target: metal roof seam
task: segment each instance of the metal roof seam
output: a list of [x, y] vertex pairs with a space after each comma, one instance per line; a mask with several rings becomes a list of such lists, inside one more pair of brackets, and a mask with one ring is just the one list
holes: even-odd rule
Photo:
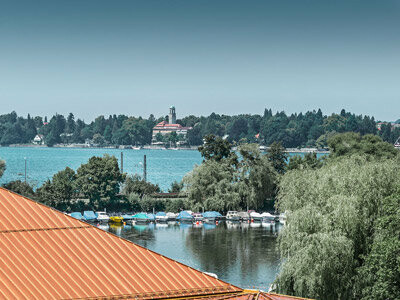
[[86, 226], [74, 227], [65, 227], [47, 228], [40, 228], [26, 229], [22, 229], [4, 230], [0, 230], [0, 234], [3, 233], [11, 233], [26, 232], [39, 231], [43, 231], [62, 230], [78, 229], [87, 228], [91, 228], [90, 224]]

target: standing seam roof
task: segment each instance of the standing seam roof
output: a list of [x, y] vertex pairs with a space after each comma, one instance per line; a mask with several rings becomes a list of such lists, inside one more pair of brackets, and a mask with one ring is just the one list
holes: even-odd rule
[[240, 292], [240, 288], [214, 278], [187, 266], [83, 222], [75, 219], [49, 207], [4, 189], [0, 187], [0, 298], [31, 299], [72, 299], [111, 298], [159, 299], [227, 293]]

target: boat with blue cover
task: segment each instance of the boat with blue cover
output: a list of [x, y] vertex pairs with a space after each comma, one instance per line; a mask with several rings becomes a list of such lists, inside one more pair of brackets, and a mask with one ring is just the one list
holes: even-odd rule
[[134, 220], [136, 224], [147, 224], [151, 221], [150, 220], [147, 214], [145, 213], [138, 213], [133, 216], [133, 220]]
[[182, 223], [192, 223], [194, 218], [193, 217], [188, 211], [181, 211], [176, 219], [178, 221]]
[[129, 214], [125, 214], [121, 216], [124, 222], [131, 222], [133, 219], [133, 215]]
[[80, 213], [82, 212], [72, 212], [70, 215], [70, 216], [76, 218], [74, 219], [82, 220], [84, 219], [82, 214]]
[[88, 222], [95, 222], [97, 221], [97, 217], [95, 213], [92, 211], [84, 211], [83, 216], [84, 220]]
[[147, 215], [150, 221], [151, 222], [155, 222], [156, 218], [156, 216], [154, 214], [150, 213], [147, 214]]
[[209, 223], [214, 223], [222, 217], [222, 216], [219, 212], [213, 211], [207, 211], [202, 214], [204, 218], [204, 222]]
[[156, 219], [156, 222], [161, 223], [167, 223], [168, 219], [168, 217], [166, 213], [164, 212], [159, 212], [155, 215]]

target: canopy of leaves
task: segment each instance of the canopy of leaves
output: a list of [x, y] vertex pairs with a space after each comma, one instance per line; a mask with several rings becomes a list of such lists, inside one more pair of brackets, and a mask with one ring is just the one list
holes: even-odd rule
[[363, 266], [364, 258], [369, 252], [370, 247], [374, 240], [375, 222], [380, 215], [384, 199], [398, 192], [400, 185], [400, 162], [399, 158], [383, 160], [371, 159], [366, 155], [329, 159], [320, 169], [307, 169], [290, 171], [283, 176], [279, 186], [278, 207], [280, 211], [287, 211], [287, 225], [283, 229], [279, 237], [280, 251], [283, 261], [281, 272], [276, 281], [278, 291], [299, 296], [322, 299], [360, 299], [362, 287], [357, 279], [358, 270]]
[[15, 180], [17, 181], [12, 181], [5, 184], [3, 184], [3, 187], [16, 193], [29, 198], [33, 198], [34, 194], [35, 194], [32, 186], [28, 183], [20, 180]]
[[282, 146], [280, 142], [273, 142], [268, 150], [267, 156], [269, 161], [271, 162], [274, 168], [279, 174], [283, 174], [285, 172], [286, 168], [287, 160], [288, 156], [286, 152], [285, 151], [286, 149]]
[[124, 184], [123, 191], [122, 191], [124, 195], [137, 194], [141, 198], [145, 195], [149, 195], [160, 192], [160, 187], [149, 182], [143, 180], [140, 176], [136, 175], [132, 175], [134, 176], [128, 176], [125, 181]]
[[4, 173], [4, 172], [6, 169], [6, 165], [5, 161], [0, 159], [0, 177], [2, 177]]

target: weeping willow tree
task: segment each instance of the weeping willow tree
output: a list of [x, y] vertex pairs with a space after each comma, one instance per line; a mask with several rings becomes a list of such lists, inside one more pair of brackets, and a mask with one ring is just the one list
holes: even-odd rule
[[287, 224], [282, 231], [279, 237], [279, 245], [283, 263], [275, 283], [278, 291], [289, 294], [320, 299], [361, 299], [363, 286], [358, 275], [361, 268], [365, 262], [365, 257], [369, 254], [376, 229], [376, 219], [382, 215], [383, 199], [397, 193], [400, 188], [400, 162], [399, 158], [374, 160], [369, 157], [356, 155], [349, 157], [342, 157], [328, 160], [322, 168], [315, 170], [307, 169], [290, 171], [281, 179], [278, 200], [278, 206], [281, 211], [287, 211]]
[[195, 167], [193, 171], [186, 175], [184, 179], [185, 189], [187, 193], [193, 209], [198, 210], [202, 207], [208, 210], [214, 210], [221, 211], [245, 209], [248, 207], [254, 209], [262, 208], [266, 202], [274, 197], [276, 189], [277, 174], [266, 155], [262, 155], [259, 150], [257, 145], [253, 144], [242, 144], [238, 150], [240, 158], [233, 151], [224, 155], [224, 157], [220, 156], [218, 160], [212, 157], [218, 157], [215, 155], [207, 159], [200, 165]]

